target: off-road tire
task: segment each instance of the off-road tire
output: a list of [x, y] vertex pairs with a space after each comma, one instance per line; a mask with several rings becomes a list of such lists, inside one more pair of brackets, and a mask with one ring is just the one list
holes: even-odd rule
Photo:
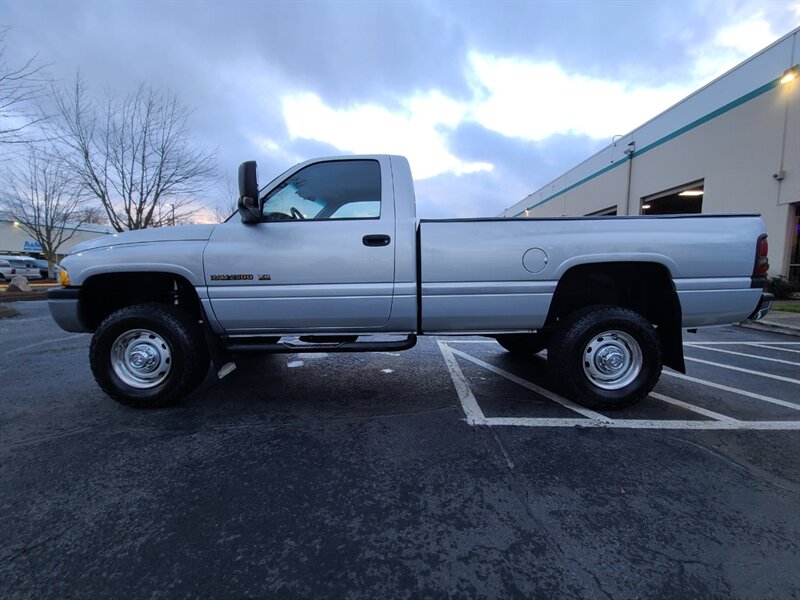
[[495, 336], [496, 341], [506, 350], [513, 354], [523, 356], [529, 356], [538, 353], [547, 347], [547, 339], [542, 333], [531, 333], [527, 334], [505, 334]]
[[[659, 379], [662, 367], [662, 353], [658, 335], [652, 324], [640, 314], [632, 310], [610, 305], [595, 305], [576, 311], [565, 318], [558, 326], [552, 336], [548, 348], [548, 366], [554, 382], [561, 387], [567, 397], [588, 408], [617, 410], [634, 404], [648, 395]], [[639, 364], [638, 373], [634, 367], [627, 371], [621, 371], [618, 382], [599, 381], [597, 363], [591, 360], [590, 355], [598, 359], [597, 346], [608, 342], [622, 349], [622, 355], [639, 356], [629, 362], [633, 365]], [[602, 338], [606, 332], [619, 332], [608, 339]], [[619, 385], [618, 389], [603, 389], [603, 385], [610, 386]]]
[[[175, 404], [192, 391], [201, 383], [208, 371], [210, 359], [203, 333], [198, 322], [188, 314], [177, 307], [158, 303], [147, 303], [123, 308], [111, 314], [102, 322], [93, 335], [90, 348], [90, 364], [95, 379], [103, 391], [117, 402], [137, 408], [158, 408]], [[142, 330], [153, 332], [157, 339], [163, 341], [169, 354], [169, 368], [163, 380], [151, 387], [143, 388], [131, 385], [122, 379], [112, 365], [113, 345], [127, 332]]]

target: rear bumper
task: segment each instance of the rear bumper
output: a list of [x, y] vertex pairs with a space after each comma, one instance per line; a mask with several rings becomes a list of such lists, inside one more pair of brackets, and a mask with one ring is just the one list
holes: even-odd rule
[[59, 326], [66, 331], [73, 332], [87, 332], [91, 331], [85, 325], [80, 317], [79, 302], [80, 288], [61, 287], [48, 290], [48, 307], [53, 318]]
[[769, 293], [762, 294], [758, 305], [753, 313], [746, 320], [755, 321], [763, 319], [772, 307], [772, 303], [774, 299], [774, 295]]

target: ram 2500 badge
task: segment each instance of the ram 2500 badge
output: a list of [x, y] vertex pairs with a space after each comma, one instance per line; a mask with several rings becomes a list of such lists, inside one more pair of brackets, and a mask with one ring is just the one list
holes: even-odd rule
[[370, 155], [319, 159], [298, 164], [259, 190], [254, 161], [239, 167], [239, 212], [222, 224], [149, 229], [98, 238], [76, 246], [62, 262], [62, 287], [49, 291], [49, 308], [58, 325], [70, 332], [93, 332], [89, 360], [97, 383], [114, 400], [137, 407], [161, 407], [179, 401], [203, 380], [211, 362], [220, 378], [235, 368], [236, 355], [255, 352], [349, 352], [411, 349], [419, 335], [480, 335], [493, 337], [507, 351], [528, 357], [546, 348], [548, 364], [564, 394], [591, 408], [622, 408], [646, 396], [657, 383], [663, 364], [683, 372], [682, 329], [726, 324], [762, 317], [770, 307], [771, 295], [762, 293], [768, 268], [766, 230], [758, 215], [724, 215], [531, 219], [461, 219], [416, 221], [412, 176], [407, 161], [400, 156]]

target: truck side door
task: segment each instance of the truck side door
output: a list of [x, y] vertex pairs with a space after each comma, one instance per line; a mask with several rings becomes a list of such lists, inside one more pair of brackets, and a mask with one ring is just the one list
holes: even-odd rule
[[236, 217], [216, 228], [204, 253], [205, 276], [210, 303], [216, 319], [228, 333], [291, 332], [329, 332], [378, 330], [390, 319], [394, 279], [395, 221], [391, 171], [388, 157], [320, 161], [299, 165], [263, 192], [262, 223], [243, 225]]

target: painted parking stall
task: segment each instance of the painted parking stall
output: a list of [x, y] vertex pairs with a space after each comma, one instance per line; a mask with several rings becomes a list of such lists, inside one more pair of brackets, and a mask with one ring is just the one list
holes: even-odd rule
[[545, 356], [538, 355], [530, 359], [521, 359], [506, 353], [492, 340], [440, 338], [437, 343], [452, 380], [467, 421], [473, 425], [531, 427], [603, 427], [637, 429], [700, 430], [800, 430], [800, 342], [780, 335], [751, 334], [732, 328], [724, 328], [737, 333], [741, 340], [718, 339], [720, 332], [703, 333], [684, 343], [688, 371], [685, 375], [665, 368], [655, 390], [638, 405], [618, 412], [589, 410], [560, 395], [547, 373]]

